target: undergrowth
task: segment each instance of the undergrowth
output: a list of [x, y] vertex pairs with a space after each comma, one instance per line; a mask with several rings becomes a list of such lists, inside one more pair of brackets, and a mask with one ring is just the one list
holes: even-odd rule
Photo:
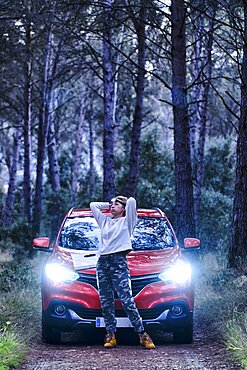
[[9, 262], [0, 266], [1, 271], [0, 278], [0, 366], [0, 370], [4, 370], [17, 368], [21, 363], [25, 357], [29, 345], [40, 329], [40, 297], [38, 280], [31, 263], [25, 263], [17, 264], [14, 262]]
[[226, 331], [228, 335], [226, 341], [227, 349], [231, 351], [237, 359], [243, 365], [244, 369], [247, 369], [247, 311], [241, 313], [236, 311], [232, 320], [228, 320], [226, 324]]
[[7, 370], [10, 368], [17, 367], [21, 362], [24, 358], [26, 353], [26, 344], [23, 343], [19, 333], [12, 327], [10, 322], [6, 322], [4, 326], [0, 331], [0, 370]]
[[215, 331], [225, 344], [232, 356], [240, 362], [244, 369], [247, 369], [247, 277], [245, 272], [241, 273], [235, 270], [226, 268], [225, 263], [218, 255], [212, 253], [203, 257], [200, 264], [200, 270], [196, 271], [197, 280], [196, 307], [201, 319]]

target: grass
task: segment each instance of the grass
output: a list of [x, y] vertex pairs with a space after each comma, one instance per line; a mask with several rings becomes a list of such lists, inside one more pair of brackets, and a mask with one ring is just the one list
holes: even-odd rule
[[225, 342], [228, 350], [232, 352], [234, 357], [240, 362], [245, 369], [247, 369], [247, 311], [242, 313], [236, 312], [234, 316], [233, 320], [228, 320], [226, 326], [227, 338]]
[[25, 356], [26, 352], [26, 344], [23, 344], [19, 333], [15, 331], [15, 329], [11, 327], [11, 323], [7, 321], [3, 328], [0, 332], [0, 370], [7, 370], [10, 368], [17, 367], [21, 363]]
[[197, 283], [196, 308], [203, 321], [207, 323], [222, 339], [232, 356], [242, 365], [244, 369], [247, 369], [247, 277], [245, 273], [240, 273], [234, 270], [226, 268], [225, 260], [215, 254], [208, 254], [201, 259], [200, 270], [196, 271]]
[[0, 298], [0, 370], [6, 370], [16, 368], [21, 364], [26, 355], [29, 345], [40, 330], [40, 291], [35, 272], [31, 263], [16, 264], [10, 261], [1, 265], [0, 286], [1, 293]]

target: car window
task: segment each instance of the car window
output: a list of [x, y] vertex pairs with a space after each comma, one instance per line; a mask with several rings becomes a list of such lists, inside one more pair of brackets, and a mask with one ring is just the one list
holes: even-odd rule
[[[176, 246], [174, 235], [166, 219], [162, 218], [144, 217], [139, 217], [132, 238], [131, 238], [133, 250], [161, 250], [166, 248]], [[76, 217], [74, 218], [67, 218], [60, 235], [58, 242], [59, 246], [66, 248], [78, 250], [96, 250], [98, 249], [100, 234], [100, 230], [94, 218], [92, 217]]]
[[98, 248], [100, 234], [100, 230], [94, 218], [92, 217], [77, 217], [73, 218], [67, 218], [60, 235], [58, 243], [61, 247], [78, 250], [97, 250]]
[[174, 235], [166, 219], [162, 218], [155, 218], [143, 217], [138, 219], [138, 221], [132, 237], [132, 246], [134, 250], [161, 250], [170, 247], [174, 247], [176, 244]]

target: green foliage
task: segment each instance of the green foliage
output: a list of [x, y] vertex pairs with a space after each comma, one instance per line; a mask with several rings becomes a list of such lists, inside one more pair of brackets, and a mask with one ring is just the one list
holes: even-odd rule
[[38, 286], [34, 272], [32, 266], [30, 262], [26, 262], [19, 263], [14, 260], [14, 261], [6, 263], [0, 266], [1, 270], [0, 281], [0, 291], [10, 292], [14, 289], [33, 288], [37, 288]]
[[231, 236], [232, 211], [234, 187], [234, 164], [235, 160], [233, 148], [230, 139], [214, 138], [207, 144], [205, 154], [205, 165], [204, 180], [201, 197], [200, 218], [200, 223], [199, 236], [202, 242], [204, 253], [210, 250], [218, 252], [226, 256]]
[[71, 184], [71, 176], [72, 160], [70, 154], [69, 156], [67, 151], [62, 151], [59, 157], [59, 161], [60, 179], [60, 184], [62, 189], [69, 191]]
[[229, 138], [225, 139], [221, 137], [212, 139], [208, 142], [207, 142], [205, 155], [204, 174], [204, 188], [211, 189], [215, 192], [219, 192], [222, 194], [232, 197], [234, 186], [234, 182], [235, 174], [234, 170], [235, 166], [235, 156], [234, 149], [232, 143], [232, 139]]
[[29, 263], [18, 264], [15, 262], [0, 265], [1, 274], [0, 277], [0, 370], [5, 370], [19, 366], [26, 353], [29, 344], [37, 334], [40, 329], [40, 291], [36, 273], [33, 266]]
[[77, 201], [77, 205], [74, 206], [85, 208], [89, 207], [89, 203], [93, 200], [102, 200], [102, 179], [95, 173], [94, 183], [91, 189], [90, 184], [90, 178], [89, 180], [90, 175], [87, 171], [84, 178], [80, 179], [80, 189], [78, 193]]
[[0, 246], [0, 251], [8, 250], [13, 256], [16, 260], [20, 260], [24, 258], [28, 255], [30, 249], [32, 237], [31, 234], [31, 226], [26, 222], [21, 219], [19, 219], [10, 226], [9, 228], [5, 227], [0, 228], [1, 237]]
[[211, 189], [206, 190], [202, 193], [201, 214], [201, 220], [200, 233], [199, 237], [202, 239], [204, 251], [209, 250], [221, 250], [224, 255], [228, 248], [231, 235], [232, 209], [232, 197], [223, 194], [217, 191], [214, 191], [211, 187]]
[[233, 355], [242, 365], [244, 369], [247, 369], [247, 309], [243, 312], [235, 312], [234, 315], [233, 320], [228, 320], [226, 324], [226, 341], [227, 348]]
[[56, 236], [64, 216], [70, 207], [71, 205], [69, 190], [65, 188], [61, 188], [56, 192], [52, 191], [50, 184], [45, 184], [45, 197], [43, 203], [42, 223], [41, 228], [40, 235], [45, 235], [50, 237], [52, 242]]
[[158, 139], [159, 133], [154, 131], [143, 137], [142, 144], [142, 148], [140, 164], [140, 171], [137, 190], [138, 198], [140, 204], [145, 207], [158, 207], [165, 211], [168, 214], [174, 214], [175, 210], [174, 206], [175, 202], [174, 181], [175, 183], [174, 172], [174, 167], [172, 153], [164, 147], [158, 145]]
[[20, 336], [14, 331], [9, 322], [7, 322], [4, 327], [0, 331], [0, 370], [7, 370], [11, 368], [16, 367], [20, 364], [23, 359], [25, 355], [26, 350], [26, 346], [22, 342]]
[[[40, 319], [40, 303], [41, 301], [39, 292], [36, 288], [35, 284], [33, 284], [33, 289], [32, 287], [26, 288], [15, 288], [9, 292], [2, 292], [0, 300], [1, 305], [0, 310], [0, 327], [3, 327], [8, 321], [16, 324], [15, 325], [16, 331], [22, 333], [23, 337], [27, 343], [28, 341], [34, 337], [39, 329]], [[25, 324], [28, 322], [28, 326]]]
[[[137, 199], [139, 207], [158, 207], [165, 211], [168, 215], [174, 213], [175, 194], [174, 193], [174, 168], [172, 154], [168, 149], [159, 145], [159, 132], [155, 130], [142, 136], [140, 166], [137, 189]], [[119, 152], [116, 163], [116, 183], [117, 193], [125, 194], [127, 189], [128, 167], [128, 150]]]
[[223, 258], [222, 253], [206, 253], [202, 258], [195, 270], [196, 278], [196, 309], [198, 320], [205, 323], [208, 329], [213, 330], [217, 336], [225, 341], [227, 349], [241, 362], [245, 369], [247, 369], [247, 303], [247, 277], [232, 269], [225, 268], [224, 260], [228, 257]]

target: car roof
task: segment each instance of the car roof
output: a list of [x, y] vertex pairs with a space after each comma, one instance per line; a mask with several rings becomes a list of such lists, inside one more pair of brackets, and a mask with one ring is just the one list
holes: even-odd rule
[[[148, 209], [141, 208], [137, 209], [137, 215], [140, 217], [166, 217], [164, 213], [164, 212], [157, 208], [152, 209]], [[92, 212], [89, 208], [84, 208], [86, 209], [72, 209], [68, 212], [67, 217], [73, 218], [74, 217], [91, 216], [93, 215]], [[111, 215], [109, 210], [103, 210], [103, 213]]]

